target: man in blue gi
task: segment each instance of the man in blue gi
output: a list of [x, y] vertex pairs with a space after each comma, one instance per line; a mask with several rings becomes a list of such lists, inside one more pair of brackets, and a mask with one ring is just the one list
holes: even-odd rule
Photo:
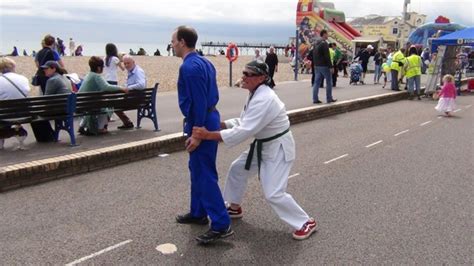
[[185, 118], [184, 132], [190, 137], [185, 141], [186, 149], [190, 153], [189, 166], [191, 178], [191, 208], [189, 213], [175, 217], [177, 222], [183, 224], [199, 224], [204, 225], [209, 223], [207, 216], [209, 216], [211, 223], [210, 229], [195, 239], [200, 243], [205, 244], [234, 234], [230, 226], [230, 220], [218, 183], [218, 176], [216, 166], [216, 160], [218, 141], [200, 140], [192, 136], [193, 126], [204, 127], [212, 131], [220, 130], [220, 115], [216, 108], [219, 98], [216, 77], [216, 70], [210, 62], [196, 53], [195, 47], [198, 37], [197, 33], [193, 28], [186, 26], [179, 26], [172, 35], [172, 46], [177, 57], [183, 58], [183, 63], [180, 67], [178, 81], [178, 90], [179, 106]]

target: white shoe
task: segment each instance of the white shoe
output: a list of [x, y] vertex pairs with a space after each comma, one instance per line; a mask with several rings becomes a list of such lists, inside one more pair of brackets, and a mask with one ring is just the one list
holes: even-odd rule
[[22, 131], [17, 135], [15, 136], [17, 139], [19, 143], [19, 145], [17, 149], [21, 150], [25, 150], [24, 144], [24, 140], [26, 139], [28, 135], [27, 131], [21, 127], [17, 130]]
[[24, 140], [26, 139], [27, 135], [23, 136], [16, 136], [17, 139], [19, 143], [19, 145], [16, 150], [26, 150], [24, 146]]

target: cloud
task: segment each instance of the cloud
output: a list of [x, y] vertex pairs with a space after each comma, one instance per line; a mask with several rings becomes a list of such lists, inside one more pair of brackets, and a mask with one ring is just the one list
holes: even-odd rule
[[[104, 0], [100, 1], [92, 0], [73, 1], [51, 0], [47, 1], [41, 0], [4, 0], [0, 3], [0, 7], [4, 15], [25, 16], [39, 16], [47, 18], [52, 18], [78, 20], [92, 19], [88, 14], [90, 10], [103, 11], [104, 16], [131, 21], [152, 21], [160, 19], [181, 19], [187, 21], [199, 21], [220, 22], [224, 21], [233, 23], [248, 24], [256, 23], [259, 24], [280, 24], [294, 23], [296, 3], [289, 1], [262, 1], [242, 0], [235, 2], [225, 2], [221, 0], [194, 1], [192, 0], [170, 1], [118, 0]], [[71, 13], [77, 16], [70, 16]]]
[[[295, 21], [297, 0], [245, 0], [233, 1], [211, 0], [202, 1], [188, 0], [173, 1], [167, 0], [154, 1], [144, 0], [71, 0], [67, 1], [61, 0], [1, 0], [0, 5], [1, 15], [28, 16], [38, 16], [50, 18], [77, 20], [98, 20], [102, 18], [89, 15], [91, 11], [96, 11], [106, 17], [115, 21], [123, 21], [139, 23], [153, 22], [165, 19], [176, 19], [193, 22], [224, 22], [238, 24], [254, 25], [256, 28], [260, 25], [293, 25]], [[468, 25], [473, 25], [473, 0], [456, 0], [452, 1], [438, 0], [411, 0], [408, 10], [428, 15], [428, 20], [433, 20], [439, 15], [445, 15]], [[381, 1], [377, 0], [329, 0], [326, 2], [333, 2], [337, 10], [344, 11], [347, 17], [355, 17], [376, 14], [391, 16], [398, 16], [402, 14], [404, 0]]]

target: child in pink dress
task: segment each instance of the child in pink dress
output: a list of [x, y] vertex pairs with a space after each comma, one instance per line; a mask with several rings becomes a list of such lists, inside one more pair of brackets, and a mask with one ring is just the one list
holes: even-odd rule
[[444, 112], [446, 116], [450, 117], [451, 115], [452, 117], [451, 112], [455, 110], [456, 108], [455, 100], [456, 96], [456, 88], [454, 82], [454, 77], [451, 75], [445, 75], [443, 78], [444, 85], [443, 85], [442, 89], [439, 94], [439, 100], [437, 106], [434, 108], [439, 112]]

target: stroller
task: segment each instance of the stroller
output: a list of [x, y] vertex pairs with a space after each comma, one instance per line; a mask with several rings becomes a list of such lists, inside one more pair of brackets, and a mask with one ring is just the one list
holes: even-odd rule
[[350, 66], [350, 81], [349, 85], [353, 84], [357, 85], [358, 82], [362, 82], [361, 83], [363, 82], [360, 80], [363, 69], [361, 65], [358, 61], [354, 61]]

